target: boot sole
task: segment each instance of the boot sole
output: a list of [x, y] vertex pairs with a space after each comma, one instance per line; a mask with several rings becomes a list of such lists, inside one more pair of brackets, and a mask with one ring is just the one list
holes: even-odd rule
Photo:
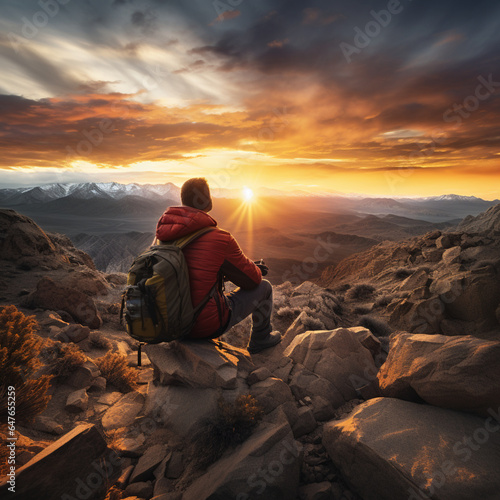
[[250, 354], [255, 354], [260, 352], [264, 350], [275, 346], [279, 344], [280, 343], [282, 339], [280, 337], [276, 342], [270, 345], [268, 345], [264, 347], [250, 347], [249, 345], [247, 349]]

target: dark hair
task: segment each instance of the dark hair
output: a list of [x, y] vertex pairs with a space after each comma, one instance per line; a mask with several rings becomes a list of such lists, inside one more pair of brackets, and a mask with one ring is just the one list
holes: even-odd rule
[[212, 207], [212, 201], [207, 180], [204, 178], [191, 178], [182, 185], [181, 192], [181, 200], [183, 205], [202, 210], [209, 211]]

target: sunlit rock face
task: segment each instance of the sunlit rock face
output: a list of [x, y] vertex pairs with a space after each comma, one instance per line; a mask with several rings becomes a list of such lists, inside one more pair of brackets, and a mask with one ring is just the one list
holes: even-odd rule
[[378, 377], [381, 390], [384, 396], [413, 400], [420, 398], [430, 404], [441, 407], [475, 412], [487, 417], [489, 409], [500, 407], [500, 342], [483, 340], [470, 336], [447, 337], [443, 335], [431, 335], [400, 333], [392, 336], [390, 352], [386, 362], [381, 368]]
[[364, 500], [383, 500], [432, 498], [436, 500], [469, 500], [473, 498], [496, 499], [500, 490], [500, 477], [497, 473], [497, 465], [500, 461], [500, 425], [494, 418], [500, 419], [500, 409], [495, 409], [487, 419], [459, 412], [388, 398], [376, 398], [360, 405], [345, 419], [328, 423], [324, 428], [323, 443], [333, 461]]

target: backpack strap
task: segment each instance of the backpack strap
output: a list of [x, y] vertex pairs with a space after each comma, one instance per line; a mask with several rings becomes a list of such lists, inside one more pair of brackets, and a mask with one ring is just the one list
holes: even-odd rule
[[181, 249], [182, 249], [195, 240], [204, 234], [216, 229], [216, 226], [207, 226], [185, 236], [178, 239], [166, 241], [161, 241], [155, 238], [153, 242], [153, 246], [160, 245], [172, 245], [176, 246]]
[[209, 226], [201, 229], [183, 237], [168, 243], [174, 245], [182, 249], [204, 234], [216, 229], [216, 226]]

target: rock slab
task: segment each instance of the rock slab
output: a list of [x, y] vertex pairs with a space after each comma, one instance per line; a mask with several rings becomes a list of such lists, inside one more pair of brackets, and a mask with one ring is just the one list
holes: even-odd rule
[[[372, 353], [363, 344], [367, 345], [367, 339], [374, 336], [365, 328], [357, 327], [355, 328], [339, 328], [335, 330], [310, 331], [297, 335], [283, 353], [297, 363], [292, 374], [291, 386], [295, 396], [299, 399], [306, 395], [318, 395], [328, 400], [336, 408], [344, 403], [357, 397], [356, 389], [365, 384], [376, 377], [377, 370]], [[303, 367], [302, 371], [297, 367]]]
[[430, 404], [441, 407], [459, 410], [472, 411], [487, 417], [489, 409], [500, 407], [500, 342], [483, 340], [472, 336], [447, 337], [443, 335], [432, 335], [400, 333], [391, 336], [391, 346], [388, 358], [378, 373], [379, 384], [383, 396], [412, 400], [418, 397]]
[[102, 419], [102, 424], [105, 430], [110, 430], [130, 426], [142, 409], [144, 405], [144, 397], [141, 393], [135, 392], [131, 392], [124, 395], [111, 407], [107, 410]]
[[99, 314], [95, 303], [93, 299], [77, 289], [59, 285], [49, 278], [45, 277], [38, 282], [36, 290], [25, 297], [22, 301], [22, 305], [29, 308], [38, 308], [53, 310], [61, 310], [67, 312], [76, 321], [91, 328], [96, 329], [102, 325], [102, 320]]
[[496, 500], [500, 489], [500, 477], [497, 470], [500, 459], [500, 426], [493, 415], [500, 421], [500, 407], [487, 419], [459, 412], [388, 398], [377, 398], [358, 406], [346, 419], [329, 423], [324, 426], [323, 443], [334, 464], [339, 468], [346, 479], [364, 500], [417, 500], [429, 498], [436, 500], [466, 500], [475, 499]]
[[16, 483], [15, 494], [8, 491], [9, 485], [4, 479], [0, 484], [0, 497], [15, 500], [52, 500], [56, 498], [85, 498], [89, 500], [99, 500], [105, 497], [107, 488], [120, 476], [121, 464], [119, 457], [108, 448], [105, 440], [93, 424], [82, 424], [51, 444], [22, 467], [16, 470]]
[[252, 436], [230, 454], [225, 456], [207, 469], [206, 473], [197, 479], [193, 483], [184, 493], [183, 500], [229, 499], [248, 500], [259, 498], [269, 500], [296, 499], [299, 478], [302, 453], [301, 444], [296, 442], [293, 437], [292, 431], [283, 413], [281, 417], [274, 422], [262, 422]]
[[210, 388], [217, 387], [225, 389], [236, 389], [238, 376], [246, 377], [255, 368], [247, 351], [229, 345], [222, 342], [215, 342], [214, 341], [177, 341], [154, 345], [146, 345], [145, 350], [154, 368], [154, 377], [162, 385], [178, 385], [201, 388]]

